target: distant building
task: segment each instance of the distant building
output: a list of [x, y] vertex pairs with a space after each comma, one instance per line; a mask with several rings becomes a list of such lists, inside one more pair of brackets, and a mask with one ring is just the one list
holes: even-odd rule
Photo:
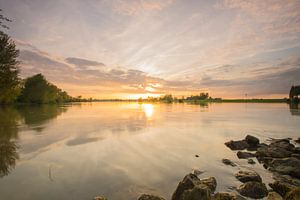
[[296, 99], [300, 98], [298, 97], [300, 94], [300, 86], [292, 86], [290, 90], [289, 96], [290, 100]]

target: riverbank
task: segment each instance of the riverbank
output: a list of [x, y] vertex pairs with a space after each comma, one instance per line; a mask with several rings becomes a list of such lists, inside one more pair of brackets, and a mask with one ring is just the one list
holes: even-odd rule
[[[225, 145], [232, 150], [235, 151], [239, 159], [247, 159], [250, 166], [257, 162], [263, 165], [265, 169], [273, 173], [274, 182], [269, 184], [269, 190], [261, 177], [257, 172], [251, 170], [237, 170], [234, 177], [242, 183], [238, 188], [232, 188], [232, 191], [220, 192], [215, 193], [217, 186], [217, 181], [215, 177], [199, 178], [199, 177], [203, 172], [197, 170], [192, 173], [187, 174], [179, 183], [170, 200], [245, 200], [246, 198], [257, 199], [265, 198], [268, 200], [296, 200], [300, 199], [300, 146], [299, 148], [300, 138], [293, 140], [291, 138], [277, 139], [271, 139], [267, 142], [270, 144], [262, 143], [261, 144], [259, 139], [248, 134], [243, 140], [225, 142]], [[137, 200], [165, 200], [165, 198], [149, 194], [142, 194]], [[239, 169], [239, 166], [235, 163], [228, 159], [224, 158], [222, 162], [229, 167], [235, 167]], [[94, 200], [107, 200], [103, 197], [95, 197]]]

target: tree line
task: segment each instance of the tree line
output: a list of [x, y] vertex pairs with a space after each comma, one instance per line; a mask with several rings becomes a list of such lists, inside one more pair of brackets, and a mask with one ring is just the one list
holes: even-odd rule
[[71, 101], [72, 97], [65, 92], [60, 89], [56, 86], [48, 82], [42, 74], [38, 74], [31, 77], [22, 80], [19, 76], [19, 61], [17, 60], [19, 55], [19, 51], [16, 47], [14, 42], [7, 34], [0, 30], [0, 104], [9, 104], [17, 102], [24, 103], [58, 103], [62, 102]]
[[[19, 67], [20, 62], [18, 61], [19, 51], [16, 46], [13, 40], [2, 30], [0, 30], [0, 104], [9, 104], [18, 102], [21, 103], [57, 103], [78, 100], [77, 98], [73, 98], [64, 91], [63, 91], [56, 86], [47, 81], [42, 74], [37, 74], [31, 77], [25, 79], [21, 79], [19, 75], [20, 74]], [[0, 28], [4, 29], [8, 29], [8, 26], [4, 23], [12, 21], [5, 17], [0, 13]], [[2, 11], [0, 8], [0, 12]]]

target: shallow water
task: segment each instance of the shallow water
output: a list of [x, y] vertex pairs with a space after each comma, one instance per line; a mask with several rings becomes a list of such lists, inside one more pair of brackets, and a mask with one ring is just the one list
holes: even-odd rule
[[[249, 165], [246, 160], [238, 160], [234, 152], [227, 148], [224, 144], [227, 140], [244, 138], [246, 134], [254, 135], [265, 141], [270, 137], [274, 138], [291, 137], [295, 138], [300, 136], [300, 114], [299, 110], [289, 108], [288, 104], [222, 103], [203, 105], [177, 104], [157, 104], [115, 103], [85, 103], [60, 106], [50, 105], [12, 108], [10, 107], [0, 108], [0, 199], [44, 200], [57, 199], [89, 200], [98, 195], [102, 195], [111, 200], [136, 199], [142, 193], [149, 193], [158, 194], [169, 199], [181, 179], [195, 168], [205, 172], [199, 177], [215, 176], [218, 182], [217, 191], [226, 191], [241, 184], [232, 176], [240, 169], [253, 169], [262, 174], [264, 183], [272, 181], [271, 175], [259, 164]], [[239, 167], [226, 166], [221, 163], [222, 158], [228, 158], [239, 164]]]

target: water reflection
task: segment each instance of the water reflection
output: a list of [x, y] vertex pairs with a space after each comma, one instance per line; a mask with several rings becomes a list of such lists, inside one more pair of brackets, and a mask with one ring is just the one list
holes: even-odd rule
[[19, 106], [17, 109], [19, 113], [20, 113], [24, 120], [24, 123], [32, 128], [37, 131], [40, 132], [44, 129], [43, 125], [47, 123], [61, 114], [67, 111], [67, 107], [65, 106], [59, 106], [54, 104], [50, 104], [48, 105], [39, 105], [23, 106]]
[[142, 107], [144, 111], [147, 118], [151, 118], [154, 112], [154, 108], [152, 104], [142, 104]]
[[292, 115], [300, 116], [300, 109], [299, 104], [290, 103], [289, 105], [290, 109], [291, 116]]
[[[149, 104], [108, 102], [106, 103], [78, 104], [65, 107], [51, 105], [38, 107], [26, 107], [12, 108], [0, 111], [1, 134], [4, 150], [10, 152], [1, 157], [0, 163], [2, 176], [6, 175], [16, 166], [13, 173], [0, 180], [0, 199], [50, 199], [91, 199], [95, 196], [102, 195], [112, 200], [121, 200], [136, 199], [142, 193], [156, 193], [160, 194], [168, 199], [183, 176], [194, 169], [198, 169], [205, 172], [204, 176], [215, 176], [219, 182], [218, 191], [224, 191], [228, 187], [241, 185], [234, 178], [235, 169], [224, 166], [221, 161], [224, 157], [230, 159], [242, 166], [248, 167], [247, 160], [238, 160], [234, 153], [224, 146], [224, 142], [231, 139], [239, 139], [248, 134], [252, 134], [264, 140], [270, 137], [279, 138], [288, 136], [293, 137], [298, 136], [299, 120], [289, 112], [286, 104], [239, 104], [229, 103], [207, 104]], [[269, 175], [264, 173], [264, 168], [258, 164], [249, 168], [261, 172], [265, 183], [269, 183]], [[197, 159], [194, 154], [200, 155]], [[13, 191], [18, 187], [18, 192]], [[7, 141], [12, 142], [8, 146]]]
[[25, 106], [16, 107], [8, 106], [0, 107], [0, 177], [3, 177], [7, 175], [15, 168], [16, 162], [19, 158], [19, 147], [18, 140], [19, 136], [18, 133], [20, 128], [24, 123], [33, 130], [40, 132], [44, 129], [44, 125], [52, 119], [59, 115], [63, 112], [65, 112], [67, 108], [54, 105], [37, 105], [35, 106]]
[[17, 150], [18, 149], [18, 145], [16, 144], [16, 140], [18, 137], [18, 126], [20, 118], [19, 114], [14, 108], [10, 107], [0, 107], [0, 177], [2, 177], [8, 175], [13, 168], [15, 167], [16, 163], [16, 161], [19, 157]]

